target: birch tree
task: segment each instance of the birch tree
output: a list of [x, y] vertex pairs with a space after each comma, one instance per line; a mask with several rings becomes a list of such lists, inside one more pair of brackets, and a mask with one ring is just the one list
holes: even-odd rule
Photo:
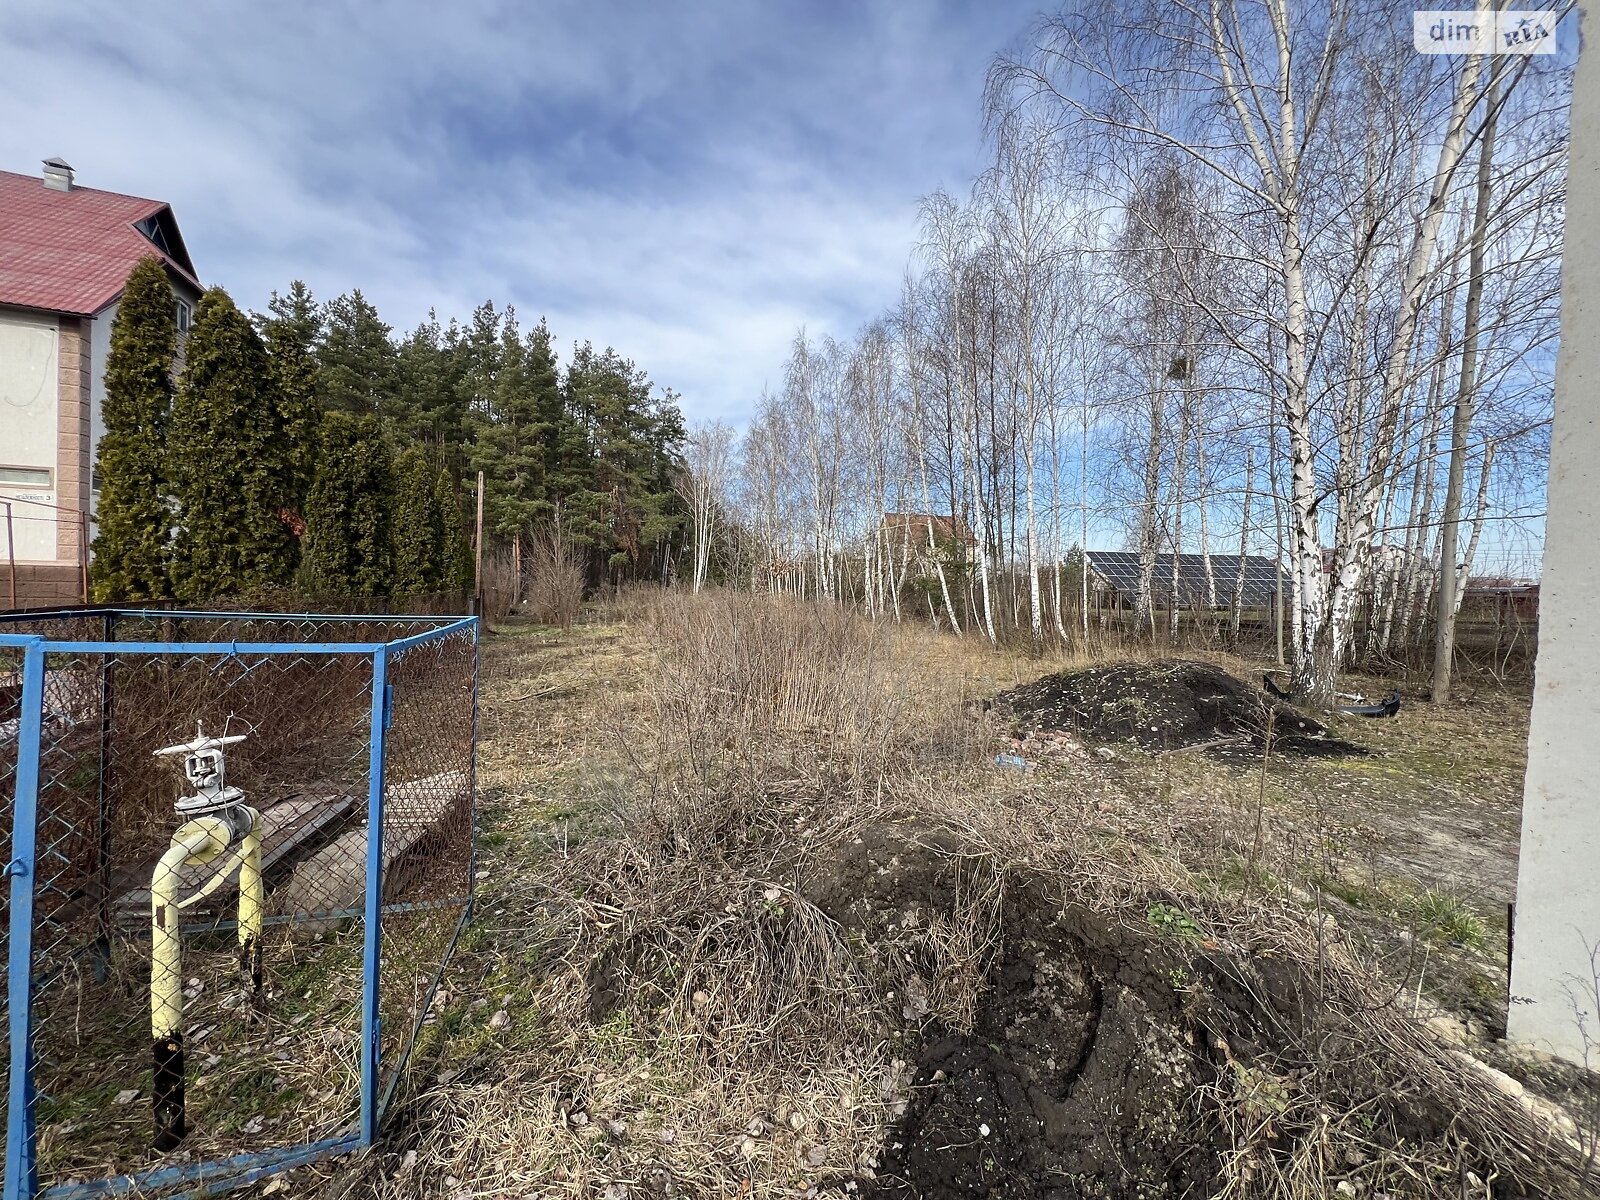
[[692, 550], [692, 591], [701, 592], [706, 582], [719, 512], [725, 503], [734, 465], [735, 436], [733, 430], [721, 421], [712, 421], [692, 426], [685, 444], [685, 470], [680, 479], [680, 492], [690, 511]]

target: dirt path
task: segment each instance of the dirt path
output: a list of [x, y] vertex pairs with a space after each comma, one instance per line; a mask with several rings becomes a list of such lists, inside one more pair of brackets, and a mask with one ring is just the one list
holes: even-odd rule
[[1361, 738], [1378, 752], [1366, 760], [1320, 765], [1299, 782], [1304, 792], [1322, 794], [1343, 822], [1375, 830], [1380, 872], [1410, 880], [1418, 888], [1446, 888], [1483, 910], [1486, 917], [1503, 917], [1505, 904], [1514, 899], [1529, 707], [1524, 697], [1508, 695], [1486, 701], [1454, 704], [1440, 711], [1423, 700], [1412, 700], [1394, 721], [1343, 722], [1352, 736]]

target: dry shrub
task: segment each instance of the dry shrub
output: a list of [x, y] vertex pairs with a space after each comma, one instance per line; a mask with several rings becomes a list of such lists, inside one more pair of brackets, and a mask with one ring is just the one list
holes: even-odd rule
[[[713, 1195], [726, 1191], [729, 1179], [746, 1179], [752, 1195], [791, 1194], [798, 1179], [853, 1174], [858, 1151], [878, 1138], [886, 1116], [879, 1080], [892, 1070], [880, 1006], [845, 934], [793, 885], [800, 840], [791, 818], [809, 806], [796, 792], [769, 797], [764, 825], [736, 843], [686, 821], [696, 841], [661, 837], [652, 819], [631, 820], [620, 834], [577, 845], [541, 878], [517, 879], [496, 895], [476, 934], [497, 941], [515, 969], [483, 985], [469, 968], [463, 987], [490, 990], [513, 1014], [513, 1025], [467, 1075], [410, 1103], [422, 1146], [415, 1171], [372, 1181], [372, 1194], [397, 1198], [430, 1193], [443, 1180], [471, 1181], [472, 1194], [590, 1197], [601, 1195]], [[843, 830], [818, 825], [818, 842], [834, 843]], [[481, 1025], [488, 1013], [468, 1010], [467, 1020]]]
[[[806, 896], [805, 879], [875, 817], [882, 792], [969, 744], [958, 682], [940, 674], [893, 632], [836, 609], [727, 594], [658, 594], [621, 600], [639, 605], [655, 654], [638, 706], [597, 699], [594, 708], [628, 758], [619, 771], [586, 769], [583, 785], [614, 822], [608, 835], [572, 845], [535, 877], [502, 883], [478, 928], [516, 962], [524, 954], [539, 967], [491, 990], [525, 984], [510, 1008], [538, 1015], [539, 1049], [496, 1053], [490, 1068], [414, 1102], [423, 1149], [413, 1174], [374, 1182], [376, 1195], [408, 1196], [451, 1175], [485, 1195], [720, 1194], [737, 1177], [752, 1195], [791, 1194], [807, 1180], [851, 1177], [881, 1137], [909, 1068], [885, 1037], [894, 1020], [883, 979], [847, 932]], [[953, 1017], [971, 1010], [980, 975], [972, 949], [993, 940], [993, 896], [984, 888], [930, 931], [934, 960], [952, 962], [934, 981], [937, 1004]]]
[[578, 551], [551, 529], [537, 531], [530, 540], [525, 560], [526, 589], [525, 600], [527, 613], [541, 623], [566, 629], [570, 627], [581, 609], [584, 591], [584, 569]]
[[485, 618], [491, 626], [503, 623], [519, 602], [521, 581], [518, 577], [514, 556], [508, 547], [494, 547], [483, 556], [481, 583]]
[[872, 623], [841, 607], [722, 591], [695, 596], [683, 591], [660, 592], [646, 619], [660, 660], [648, 689], [659, 753], [691, 763], [692, 775], [704, 777], [718, 759], [744, 764], [746, 777], [769, 775], [771, 766], [784, 761], [822, 768], [831, 781], [844, 784], [856, 795], [879, 788], [888, 777], [913, 765], [958, 758], [970, 747], [972, 723], [966, 715], [960, 682], [936, 665], [929, 644], [937, 635]]
[[[1204, 798], [1143, 793], [1126, 770], [1020, 777], [995, 771], [984, 722], [965, 701], [982, 647], [872, 623], [830, 606], [743, 595], [629, 594], [655, 652], [638, 704], [613, 713], [622, 760], [602, 771], [584, 760], [584, 788], [603, 797], [612, 824], [604, 834], [498, 882], [478, 927], [508, 967], [490, 982], [468, 967], [461, 986], [508, 993], [512, 1036], [534, 1042], [479, 1054], [469, 1074], [415, 1103], [418, 1166], [378, 1182], [375, 1195], [426, 1195], [452, 1176], [472, 1195], [792, 1195], [865, 1172], [903, 1103], [922, 1026], [902, 1012], [913, 972], [928, 986], [928, 1019], [956, 1032], [973, 1029], [988, 993], [1011, 897], [1040, 896], [1046, 913], [1093, 912], [1126, 962], [1155, 961], [1166, 1011], [1178, 1012], [1211, 1081], [1191, 1097], [1194, 1146], [1215, 1149], [1214, 1194], [1308, 1200], [1356, 1178], [1362, 1195], [1459, 1196], [1470, 1164], [1489, 1162], [1550, 1195], [1573, 1178], [1571, 1147], [1413, 1021], [1349, 940], [1271, 892], [1243, 898], [1205, 887], [1194, 869], [1213, 866], [1175, 812]], [[898, 915], [868, 939], [834, 921], [813, 885], [873, 839], [917, 845], [956, 863], [913, 926]], [[1194, 937], [1152, 927], [1153, 904], [1193, 917]], [[1228, 858], [1252, 843], [1242, 798], [1225, 848]]]

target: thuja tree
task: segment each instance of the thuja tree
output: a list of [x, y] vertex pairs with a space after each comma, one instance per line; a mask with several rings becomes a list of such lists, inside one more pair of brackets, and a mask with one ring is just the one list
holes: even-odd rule
[[170, 562], [174, 595], [187, 601], [245, 592], [285, 581], [293, 571], [297, 549], [292, 527], [293, 475], [290, 447], [264, 344], [253, 326], [222, 289], [209, 289], [198, 306], [185, 349], [185, 364], [173, 408], [166, 458], [177, 507], [177, 528]]
[[475, 566], [471, 541], [468, 535], [458, 490], [454, 477], [446, 467], [438, 471], [435, 478], [435, 494], [437, 509], [440, 514], [442, 533], [441, 554], [443, 567], [442, 584], [447, 589], [463, 591], [471, 590], [474, 584]]
[[173, 521], [167, 495], [165, 444], [174, 388], [172, 374], [176, 342], [174, 298], [166, 272], [157, 257], [143, 258], [130, 273], [113, 324], [105, 374], [104, 435], [97, 449], [96, 468], [100, 483], [91, 574], [93, 596], [100, 601], [128, 601], [161, 598], [169, 593], [167, 556]]
[[306, 507], [302, 579], [314, 590], [342, 596], [388, 596], [394, 585], [394, 562], [391, 520], [394, 503], [394, 470], [392, 456], [379, 419], [336, 410], [326, 413], [320, 430], [317, 469]]
[[273, 380], [276, 385], [282, 425], [288, 441], [293, 497], [292, 509], [299, 511], [313, 479], [316, 459], [316, 435], [323, 407], [316, 350], [323, 330], [322, 314], [305, 284], [296, 279], [285, 294], [272, 293], [268, 314], [257, 319], [267, 349]]
[[392, 520], [393, 540], [393, 590], [396, 595], [421, 595], [439, 591], [446, 573], [444, 515], [440, 508], [435, 473], [424, 451], [414, 445], [401, 452], [395, 463], [395, 495]]

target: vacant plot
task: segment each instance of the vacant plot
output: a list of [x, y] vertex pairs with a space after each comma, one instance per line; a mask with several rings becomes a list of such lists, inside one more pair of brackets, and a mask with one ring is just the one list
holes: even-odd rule
[[[871, 626], [839, 611], [731, 597], [665, 597], [569, 632], [515, 627], [485, 643], [482, 905], [426, 1034], [424, 1079], [384, 1153], [288, 1184], [341, 1196], [708, 1196], [832, 1194], [1050, 1196], [1562, 1195], [1579, 1193], [1590, 1147], [1584, 1080], [1492, 1047], [1503, 1009], [1504, 880], [1512, 877], [1524, 703], [1498, 696], [1441, 710], [1410, 702], [1396, 721], [1331, 720], [1329, 735], [1366, 745], [1365, 757], [1214, 756], [1031, 722], [996, 694], [1082, 663], [1039, 663], [920, 631]], [[1256, 679], [1260, 665], [1217, 657], [1236, 679]]]

